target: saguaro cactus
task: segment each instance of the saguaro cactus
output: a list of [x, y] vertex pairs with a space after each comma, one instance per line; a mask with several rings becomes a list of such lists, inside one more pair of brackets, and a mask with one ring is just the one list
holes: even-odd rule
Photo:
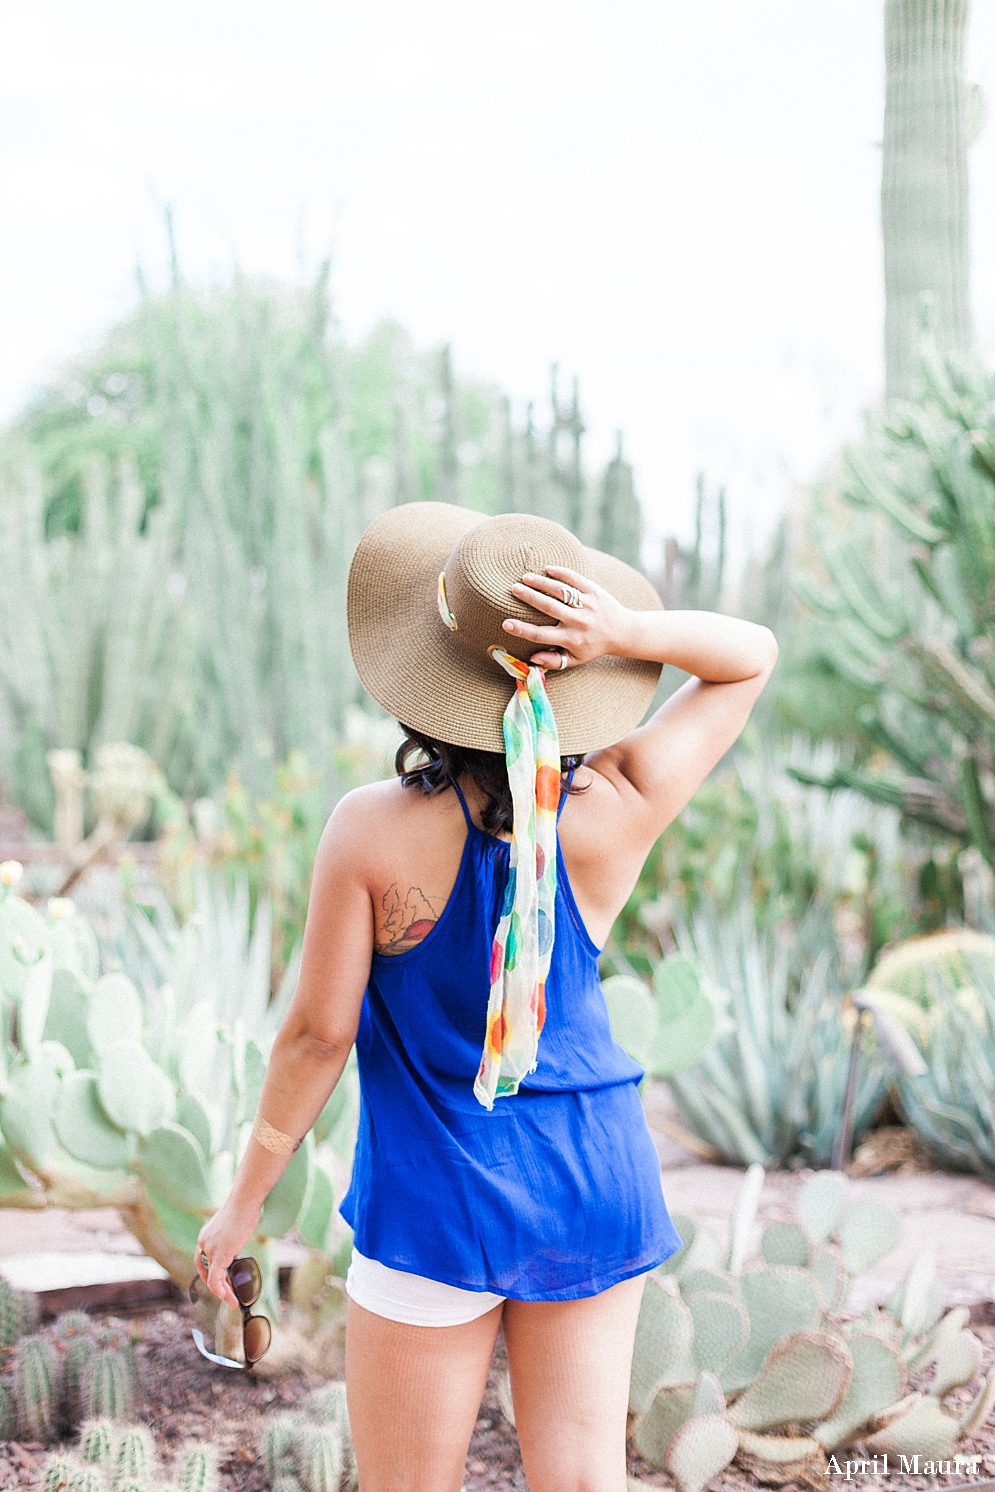
[[970, 92], [963, 69], [970, 0], [885, 0], [886, 95], [881, 199], [886, 299], [886, 389], [889, 397], [906, 397], [914, 391], [919, 360], [918, 345], [925, 301], [931, 303], [935, 341], [940, 352], [967, 352], [971, 345], [969, 210], [967, 150], [978, 124], [979, 95]]

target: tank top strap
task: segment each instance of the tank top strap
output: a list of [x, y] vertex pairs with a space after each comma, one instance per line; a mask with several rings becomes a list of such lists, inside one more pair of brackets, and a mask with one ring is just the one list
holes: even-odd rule
[[455, 778], [450, 778], [450, 782], [458, 798], [468, 830], [472, 830], [475, 827], [464, 795]]

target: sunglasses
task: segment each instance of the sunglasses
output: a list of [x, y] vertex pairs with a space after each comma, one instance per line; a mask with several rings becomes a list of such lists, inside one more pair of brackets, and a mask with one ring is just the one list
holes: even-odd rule
[[[235, 1259], [226, 1271], [242, 1315], [244, 1363], [208, 1350], [204, 1333], [196, 1326], [192, 1331], [193, 1340], [201, 1355], [216, 1364], [234, 1369], [249, 1370], [262, 1358], [271, 1345], [272, 1329], [270, 1321], [264, 1315], [253, 1315], [250, 1308], [257, 1302], [262, 1290], [262, 1276], [257, 1262], [249, 1257]], [[189, 1286], [189, 1299], [202, 1316], [206, 1310], [216, 1315], [222, 1302], [209, 1291], [198, 1275]]]

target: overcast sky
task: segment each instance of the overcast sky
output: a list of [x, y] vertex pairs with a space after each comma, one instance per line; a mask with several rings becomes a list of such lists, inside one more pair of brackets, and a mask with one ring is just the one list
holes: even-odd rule
[[[882, 0], [407, 0], [86, 0], [0, 0], [0, 415], [13, 413], [41, 377], [133, 304], [135, 261], [163, 278], [162, 203], [173, 204], [181, 262], [189, 279], [225, 278], [233, 265], [287, 277], [307, 272], [331, 249], [336, 310], [347, 335], [360, 336], [385, 314], [399, 318], [424, 345], [450, 340], [460, 368], [501, 382], [519, 403], [546, 395], [550, 361], [580, 376], [592, 457], [603, 455], [622, 426], [652, 530], [686, 530], [694, 470], [728, 482], [739, 524], [762, 531], [880, 392], [882, 302], [878, 208], [883, 101]], [[995, 123], [972, 152], [976, 312], [983, 347], [995, 351]], [[995, 0], [974, 0], [969, 72], [992, 96]]]

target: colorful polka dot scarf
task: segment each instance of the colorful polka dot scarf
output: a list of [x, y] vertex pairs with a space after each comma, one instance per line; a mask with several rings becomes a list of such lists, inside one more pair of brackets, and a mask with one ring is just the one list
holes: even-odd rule
[[508, 878], [501, 913], [492, 948], [486, 1034], [482, 1057], [473, 1091], [484, 1108], [492, 1109], [495, 1098], [517, 1093], [522, 1078], [536, 1069], [538, 1042], [545, 1015], [545, 987], [554, 941], [557, 862], [557, 821], [561, 776], [558, 733], [542, 670], [518, 659], [497, 647], [490, 654], [515, 680], [516, 688], [502, 718], [507, 767], [513, 803], [513, 825]]

